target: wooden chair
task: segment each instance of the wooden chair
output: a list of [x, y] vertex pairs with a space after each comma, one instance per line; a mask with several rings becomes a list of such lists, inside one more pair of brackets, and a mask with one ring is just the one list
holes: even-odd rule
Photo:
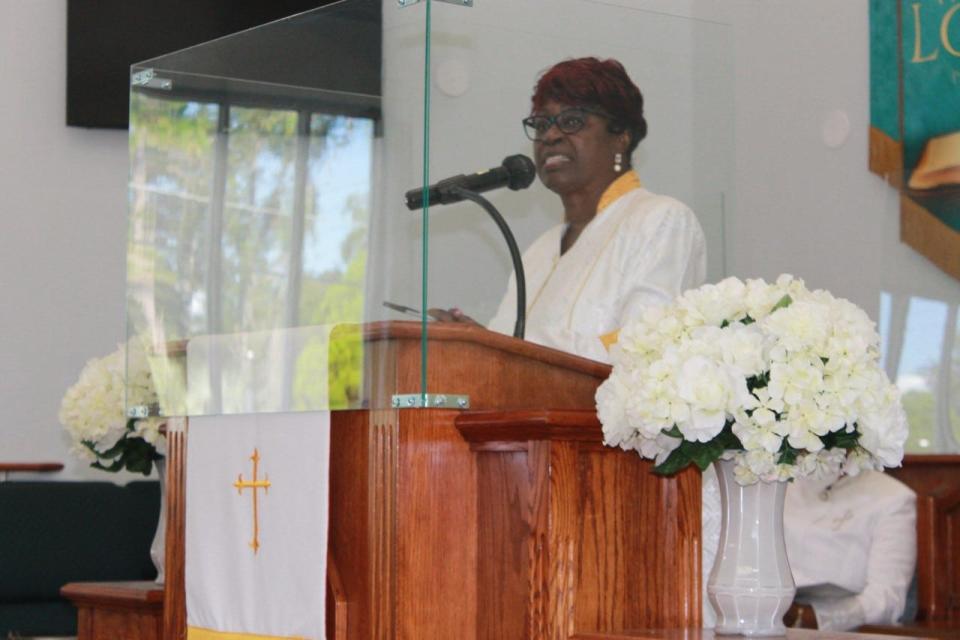
[[960, 489], [933, 496], [918, 497], [918, 621], [934, 621], [941, 620], [953, 622], [960, 636]]
[[908, 636], [955, 638], [960, 637], [960, 455], [907, 455], [902, 467], [889, 472], [917, 492], [917, 614], [915, 622], [904, 625], [868, 625], [858, 628], [862, 632]]

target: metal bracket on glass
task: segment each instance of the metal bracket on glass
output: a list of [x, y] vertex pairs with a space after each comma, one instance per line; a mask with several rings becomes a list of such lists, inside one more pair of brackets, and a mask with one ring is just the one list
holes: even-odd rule
[[470, 408], [470, 401], [468, 395], [445, 394], [396, 394], [392, 396], [392, 407], [396, 409], [429, 408], [459, 409], [464, 410]]
[[[473, 0], [435, 0], [437, 1], [462, 6], [473, 7]], [[400, 7], [403, 8], [417, 4], [424, 0], [397, 0]]]
[[127, 412], [127, 417], [136, 419], [143, 418], [160, 416], [161, 414], [159, 404], [156, 403], [148, 405], [136, 405], [128, 407]]
[[172, 90], [172, 79], [156, 76], [154, 69], [148, 68], [131, 74], [131, 85], [135, 87], [144, 87], [153, 89]]

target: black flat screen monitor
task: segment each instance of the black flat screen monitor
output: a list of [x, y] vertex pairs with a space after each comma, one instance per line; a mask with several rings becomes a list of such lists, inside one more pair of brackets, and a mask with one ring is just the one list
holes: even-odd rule
[[130, 65], [331, 3], [334, 0], [67, 0], [67, 126], [126, 129], [128, 124]]

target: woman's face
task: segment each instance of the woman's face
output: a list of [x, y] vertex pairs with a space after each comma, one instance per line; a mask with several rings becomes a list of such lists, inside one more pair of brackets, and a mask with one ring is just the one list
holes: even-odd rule
[[[570, 134], [562, 132], [556, 125], [552, 126], [534, 142], [534, 155], [538, 176], [546, 187], [562, 196], [577, 191], [604, 190], [618, 175], [613, 169], [615, 153], [625, 154], [629, 134], [608, 132], [608, 120], [602, 116], [585, 112], [585, 123], [582, 129]], [[549, 100], [535, 115], [553, 116], [573, 107]]]

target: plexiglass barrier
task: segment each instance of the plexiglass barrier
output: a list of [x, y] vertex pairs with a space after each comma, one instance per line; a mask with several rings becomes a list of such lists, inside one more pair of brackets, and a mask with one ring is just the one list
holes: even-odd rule
[[[733, 204], [734, 122], [732, 35], [729, 25], [636, 9], [644, 3], [553, 0], [549, 3], [477, 2], [470, 8], [453, 3], [433, 2], [430, 25], [428, 182], [496, 167], [507, 157], [520, 153], [532, 158], [538, 177], [529, 188], [517, 191], [503, 188], [484, 194], [506, 219], [522, 251], [534, 246], [526, 260], [526, 338], [597, 360], [608, 358], [600, 337], [607, 338], [638, 312], [638, 299], [624, 283], [632, 281], [653, 291], [661, 287], [654, 264], [659, 240], [638, 217], [655, 217], [654, 194], [669, 196], [691, 207], [706, 237], [707, 281], [715, 281], [724, 276], [726, 211]], [[648, 197], [626, 197], [598, 210], [572, 246], [561, 248], [571, 213], [561, 183], [615, 164], [614, 154], [588, 159], [589, 134], [586, 130], [561, 141], [558, 135], [537, 145], [526, 136], [521, 120], [533, 112], [531, 99], [538, 78], [558, 62], [586, 57], [618, 60], [641, 92], [648, 133], [624, 165], [632, 165]], [[427, 307], [456, 310], [484, 325], [509, 334], [515, 326], [513, 291], [506, 286], [513, 270], [507, 246], [496, 225], [478, 204], [467, 201], [432, 207], [429, 214]], [[397, 60], [385, 46], [385, 96], [414, 73], [402, 51]], [[557, 167], [545, 168], [546, 157], [552, 153], [571, 160], [563, 177]], [[666, 253], [685, 251], [671, 239], [661, 249]], [[647, 295], [644, 303], [664, 303], [670, 298]], [[646, 253], [651, 257], [645, 266], [638, 254], [629, 259], [624, 252]], [[650, 280], [642, 284], [637, 273], [649, 268]], [[607, 288], [625, 293], [619, 298], [598, 291]], [[386, 121], [403, 117], [395, 112], [385, 114]], [[601, 127], [613, 123], [600, 116]], [[395, 14], [384, 12], [385, 23]], [[667, 280], [680, 278], [675, 270]], [[635, 236], [628, 243], [620, 235]]]
[[[499, 229], [480, 207], [471, 202], [409, 210], [403, 195], [445, 178], [497, 166], [508, 155], [533, 152], [519, 121], [530, 113], [530, 95], [537, 76], [556, 61], [584, 55], [619, 59], [643, 93], [650, 133], [632, 157], [645, 188], [680, 199], [694, 210], [707, 238], [708, 280], [723, 276], [725, 215], [732, 203], [733, 113], [731, 33], [726, 25], [637, 10], [627, 3], [559, 0], [539, 4], [477, 0], [472, 6], [440, 1], [346, 0], [320, 9], [135, 65], [131, 70], [130, 199], [128, 263], [128, 333], [136, 358], [129, 358], [128, 410], [135, 414], [186, 415], [388, 407], [395, 394], [456, 394], [457, 388], [428, 388], [430, 327], [423, 310], [457, 308], [483, 326], [493, 317], [506, 291], [512, 263]], [[485, 194], [503, 215], [522, 251], [547, 230], [565, 222], [561, 200], [538, 181], [524, 191], [500, 189]], [[420, 340], [421, 350], [405, 355], [419, 375], [398, 375], [397, 352], [383, 346], [385, 339]]]
[[363, 323], [367, 282], [376, 278], [368, 263], [375, 208], [381, 207], [377, 186], [383, 106], [380, 91], [381, 3], [354, 0], [280, 21], [136, 65], [131, 73], [130, 208], [128, 263], [128, 322], [130, 341], [147, 357], [137, 362], [150, 368], [157, 396], [131, 386], [127, 405], [132, 412], [189, 415], [349, 408], [364, 405]]

